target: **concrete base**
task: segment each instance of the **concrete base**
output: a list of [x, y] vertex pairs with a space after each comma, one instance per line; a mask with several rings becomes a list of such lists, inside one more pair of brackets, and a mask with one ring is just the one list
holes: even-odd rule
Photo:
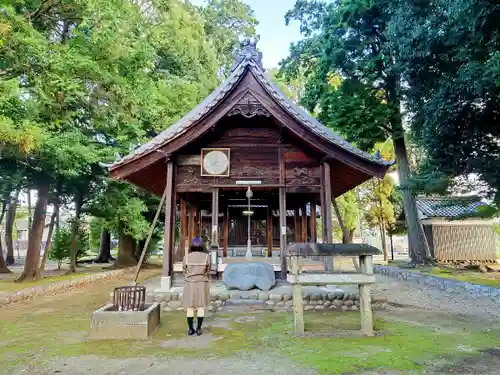
[[155, 292], [161, 293], [170, 291], [172, 287], [172, 278], [169, 276], [162, 276], [160, 280], [160, 287], [156, 289], [155, 288]]
[[151, 304], [146, 304], [144, 311], [116, 311], [113, 305], [109, 304], [94, 312], [92, 316], [90, 335], [91, 340], [114, 339], [148, 339], [151, 335], [160, 325], [160, 303], [153, 303]]

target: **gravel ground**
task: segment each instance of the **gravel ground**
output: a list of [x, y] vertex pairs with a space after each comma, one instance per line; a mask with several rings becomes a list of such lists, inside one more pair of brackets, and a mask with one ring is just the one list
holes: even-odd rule
[[377, 275], [377, 279], [378, 283], [372, 286], [372, 292], [375, 297], [380, 298], [387, 298], [390, 304], [397, 306], [401, 305], [429, 311], [437, 312], [449, 315], [454, 315], [468, 317], [472, 317], [477, 321], [491, 322], [500, 324], [500, 308], [498, 304], [486, 297], [475, 298], [469, 295], [451, 294], [432, 288], [425, 288], [417, 284], [399, 280], [386, 276]]
[[[45, 362], [43, 368], [37, 366], [19, 367], [10, 375], [19, 375], [23, 374], [38, 375], [60, 374], [65, 375], [81, 375], [85, 374], [106, 375], [146, 374], [151, 375], [230, 375], [234, 374], [249, 375], [274, 375], [317, 374], [313, 370], [296, 367], [291, 361], [269, 352], [243, 355], [220, 359], [171, 359], [143, 358], [113, 359], [90, 356], [81, 356], [73, 358], [61, 358]], [[460, 323], [477, 322], [478, 327], [485, 327], [500, 326], [500, 310], [497, 304], [487, 298], [474, 298], [470, 296], [448, 294], [437, 289], [423, 288], [419, 285], [384, 276], [377, 276], [378, 283], [372, 287], [372, 294], [378, 298], [387, 298], [391, 307], [387, 312], [377, 312], [387, 318], [430, 327], [440, 330], [458, 330]], [[457, 363], [450, 364], [449, 360], [431, 365], [424, 372], [428, 375], [436, 375], [453, 373], [467, 375], [478, 373], [482, 375], [500, 375], [500, 353], [494, 348], [492, 352], [466, 359], [459, 359]], [[410, 375], [392, 371], [354, 372], [348, 375]], [[227, 319], [216, 324], [227, 325]]]
[[248, 375], [313, 375], [317, 373], [303, 368], [294, 367], [289, 361], [262, 353], [261, 355], [246, 358], [238, 357], [223, 359], [164, 359], [160, 360], [152, 358], [106, 359], [93, 356], [84, 356], [62, 359], [50, 363], [43, 369], [33, 367], [21, 369], [17, 374], [42, 375], [56, 374], [63, 375], [86, 375], [90, 374], [109, 375], [144, 375], [231, 375], [235, 374]]

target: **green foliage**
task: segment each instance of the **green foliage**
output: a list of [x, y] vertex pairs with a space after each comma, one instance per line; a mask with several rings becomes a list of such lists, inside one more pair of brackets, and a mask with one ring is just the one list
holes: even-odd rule
[[[49, 259], [58, 261], [60, 269], [62, 262], [70, 258], [71, 230], [71, 226], [61, 228], [53, 234], [51, 250], [48, 255]], [[77, 251], [76, 260], [86, 256], [86, 254], [89, 249], [89, 233], [81, 224], [77, 231]]]
[[500, 9], [495, 2], [483, 0], [440, 0], [416, 2], [399, 1], [389, 31], [396, 47], [395, 52], [404, 70], [404, 78], [408, 83], [406, 92], [408, 107], [413, 115], [411, 126], [415, 138], [427, 152], [420, 181], [439, 180], [439, 186], [420, 186], [428, 190], [438, 187], [443, 190], [455, 184], [455, 177], [474, 172], [489, 185], [489, 194], [499, 201], [500, 173], [500, 147], [498, 143], [499, 127], [492, 125], [499, 122], [500, 67], [499, 60], [500, 38], [498, 20]]
[[233, 54], [235, 50], [239, 45], [239, 41], [245, 37], [249, 37], [256, 36], [256, 27], [258, 23], [252, 8], [240, 0], [208, 0], [206, 4], [198, 8], [204, 20], [204, 26], [205, 32], [209, 39], [226, 76], [234, 60]]

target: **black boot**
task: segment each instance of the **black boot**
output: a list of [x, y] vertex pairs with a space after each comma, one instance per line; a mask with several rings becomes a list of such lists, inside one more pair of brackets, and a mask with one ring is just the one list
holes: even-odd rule
[[187, 317], [187, 321], [188, 325], [189, 328], [188, 333], [189, 336], [193, 336], [196, 333], [193, 327], [193, 322], [194, 318], [192, 317]]
[[202, 326], [204, 318], [205, 317], [198, 317], [197, 320], [197, 326], [196, 333], [199, 337], [202, 333]]

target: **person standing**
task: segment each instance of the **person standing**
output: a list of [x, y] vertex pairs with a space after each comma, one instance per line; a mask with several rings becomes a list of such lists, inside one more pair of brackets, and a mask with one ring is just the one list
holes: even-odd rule
[[[189, 253], [184, 257], [183, 266], [185, 282], [182, 299], [183, 306], [186, 310], [187, 321], [188, 325], [188, 335], [192, 336], [196, 333], [199, 337], [202, 333], [202, 326], [205, 313], [205, 309], [208, 305], [210, 300], [209, 287], [210, 257], [208, 253], [204, 251], [203, 242], [200, 237], [193, 238]], [[194, 328], [194, 314], [196, 310], [197, 324], [196, 331]]]

